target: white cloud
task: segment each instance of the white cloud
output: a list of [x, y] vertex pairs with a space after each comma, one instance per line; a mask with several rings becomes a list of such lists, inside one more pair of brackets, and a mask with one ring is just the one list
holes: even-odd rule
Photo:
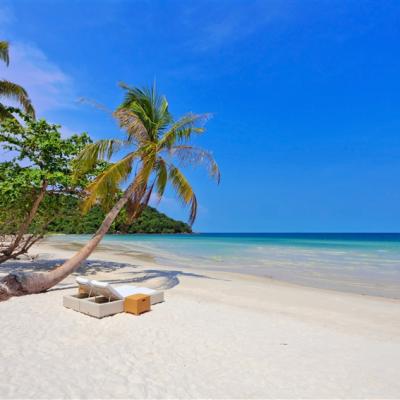
[[4, 63], [0, 63], [0, 79], [6, 79], [20, 85], [26, 89], [32, 101], [38, 115], [40, 116], [47, 111], [57, 109], [74, 107], [75, 94], [73, 81], [70, 76], [63, 71], [61, 67], [48, 58], [44, 52], [33, 43], [29, 43], [24, 39], [21, 40], [13, 34], [18, 23], [16, 16], [13, 11], [11, 4], [7, 5], [4, 1], [0, 6], [0, 40], [8, 40], [10, 43], [10, 64], [8, 68]]
[[47, 57], [39, 48], [34, 45], [18, 42], [12, 42], [10, 45], [10, 63], [9, 67], [1, 67], [1, 78], [6, 79], [19, 84], [26, 89], [33, 103], [38, 115], [50, 110], [64, 108], [69, 108], [74, 107], [74, 89], [72, 80], [60, 67], [50, 60]]

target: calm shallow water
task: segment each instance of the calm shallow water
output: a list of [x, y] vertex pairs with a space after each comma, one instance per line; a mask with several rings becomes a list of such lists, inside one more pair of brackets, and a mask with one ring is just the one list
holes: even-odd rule
[[[395, 298], [400, 298], [400, 234], [197, 234], [195, 235], [108, 235], [102, 243], [115, 251], [153, 257], [157, 263], [169, 266], [238, 272], [267, 277], [308, 286]], [[81, 243], [88, 239], [89, 235], [58, 235], [49, 237], [50, 242]]]

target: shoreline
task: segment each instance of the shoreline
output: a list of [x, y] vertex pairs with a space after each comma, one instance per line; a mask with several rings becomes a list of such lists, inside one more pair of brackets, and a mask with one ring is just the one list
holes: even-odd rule
[[[315, 271], [303, 271], [303, 274], [290, 274], [291, 270], [285, 271], [277, 271], [277, 268], [273, 268], [272, 271], [267, 268], [263, 269], [249, 267], [242, 267], [241, 269], [232, 268], [229, 264], [228, 266], [215, 264], [211, 266], [206, 263], [200, 266], [194, 266], [189, 263], [187, 257], [179, 256], [174, 254], [172, 259], [171, 254], [160, 252], [151, 253], [152, 249], [140, 242], [135, 244], [129, 243], [129, 248], [125, 243], [114, 242], [110, 243], [103, 241], [95, 250], [94, 255], [98, 254], [106, 258], [110, 261], [121, 259], [127, 261], [151, 263], [154, 267], [165, 268], [178, 268], [191, 271], [199, 271], [211, 273], [217, 272], [238, 274], [250, 276], [262, 279], [266, 279], [294, 286], [324, 290], [335, 292], [353, 294], [363, 296], [368, 296], [387, 299], [400, 300], [400, 292], [395, 287], [382, 293], [382, 289], [370, 287], [364, 282], [362, 287], [357, 280], [351, 281], [342, 280], [345, 278], [333, 274], [324, 276], [313, 273]], [[65, 251], [65, 257], [69, 257], [73, 252], [78, 250], [81, 245], [75, 240], [71, 242], [65, 241], [53, 241], [44, 239], [41, 243], [32, 248], [32, 252], [46, 250], [47, 253]], [[195, 264], [202, 261], [199, 259], [195, 259]], [[269, 267], [273, 266], [273, 262], [271, 259]], [[244, 270], [248, 268], [248, 272]]]

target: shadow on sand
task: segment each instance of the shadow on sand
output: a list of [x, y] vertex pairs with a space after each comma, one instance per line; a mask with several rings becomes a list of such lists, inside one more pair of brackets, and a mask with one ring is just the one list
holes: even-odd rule
[[[204, 279], [222, 280], [204, 275], [176, 270], [139, 269], [141, 270], [127, 272], [128, 277], [121, 279], [111, 279], [106, 281], [115, 284], [146, 284], [149, 280], [157, 284], [152, 286], [156, 289], [168, 290], [180, 284], [180, 277], [186, 277]], [[62, 259], [53, 259], [50, 260], [13, 261], [0, 264], [0, 274], [5, 275], [11, 272], [23, 271], [40, 272], [46, 272], [58, 265], [60, 265], [66, 260]], [[84, 262], [82, 266], [77, 269], [78, 270], [71, 275], [76, 276], [94, 276], [98, 273], [110, 273], [126, 267], [133, 268], [139, 268], [139, 266], [131, 264], [97, 260], [90, 260]], [[49, 290], [51, 291], [68, 289], [76, 287], [76, 284], [67, 284], [61, 283]]]

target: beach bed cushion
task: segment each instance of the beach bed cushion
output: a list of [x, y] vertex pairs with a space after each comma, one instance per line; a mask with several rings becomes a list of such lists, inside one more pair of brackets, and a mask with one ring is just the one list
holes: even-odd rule
[[[93, 279], [92, 284], [96, 293], [97, 294], [105, 297], [110, 299], [117, 300], [123, 299], [125, 296], [121, 294], [117, 291], [116, 290], [114, 286], [107, 282], [103, 282], [95, 280], [94, 281]], [[136, 288], [135, 286], [131, 286], [132, 288]]]
[[[152, 289], [144, 287], [137, 287], [134, 294], [144, 294], [150, 296], [150, 301], [152, 306], [153, 305], [164, 301], [164, 293], [163, 291], [159, 291]], [[121, 287], [119, 287], [118, 289], [119, 291]]]
[[138, 287], [130, 285], [114, 286], [107, 282], [102, 282], [94, 280], [93, 279], [92, 284], [96, 291], [106, 298], [115, 299], [123, 299], [130, 295], [139, 294], [145, 294], [150, 296], [151, 305], [159, 303], [164, 301], [164, 293], [161, 291], [157, 291], [153, 289], [142, 287]]
[[89, 279], [82, 277], [76, 277], [76, 282], [78, 283], [79, 289], [79, 293], [91, 293], [92, 289], [91, 281]]

